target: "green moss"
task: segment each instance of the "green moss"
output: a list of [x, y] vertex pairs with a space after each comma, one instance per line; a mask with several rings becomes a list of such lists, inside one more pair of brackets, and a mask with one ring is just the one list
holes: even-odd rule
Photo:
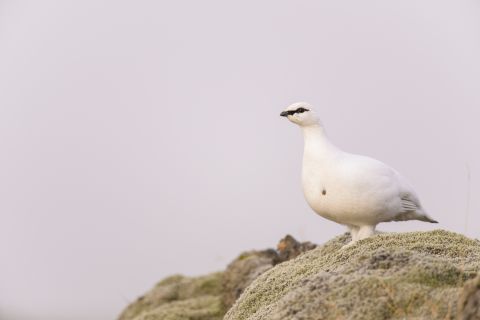
[[223, 309], [220, 297], [216, 296], [204, 296], [197, 298], [184, 300], [162, 305], [154, 309], [142, 313], [134, 319], [136, 320], [221, 320], [225, 312]]
[[238, 260], [244, 260], [252, 256], [250, 255], [252, 254], [247, 253], [243, 253], [239, 255], [237, 259]]
[[158, 284], [157, 282], [156, 287], [159, 287], [174, 284], [178, 283], [185, 278], [184, 276], [180, 275], [173, 275], [161, 280]]
[[398, 319], [411, 318], [448, 319], [453, 317], [461, 286], [465, 280], [480, 269], [480, 243], [457, 234], [440, 230], [430, 232], [394, 233], [380, 234], [361, 241], [351, 247], [340, 249], [349, 239], [349, 235], [343, 235], [332, 240], [324, 245], [306, 253], [295, 259], [278, 265], [257, 278], [245, 291], [225, 317], [226, 320], [295, 319], [316, 319], [321, 314], [323, 319]]
[[[180, 314], [178, 310], [180, 307], [185, 309], [181, 316], [171, 319], [193, 319], [198, 320], [211, 318], [202, 318], [202, 314], [215, 314], [220, 307], [217, 304], [220, 298], [222, 291], [222, 273], [214, 273], [206, 276], [196, 277], [172, 276], [165, 279], [160, 282], [150, 291], [146, 295], [141, 297], [127, 307], [120, 316], [119, 320], [156, 319], [155, 314], [159, 313], [164, 314], [165, 310], [169, 310], [174, 314]], [[193, 316], [197, 314], [197, 319]], [[207, 304], [211, 301], [212, 305]], [[221, 309], [223, 314], [225, 310]], [[173, 313], [173, 309], [177, 310]]]
[[[480, 242], [451, 232], [437, 230], [432, 232], [385, 233], [363, 240], [348, 248], [341, 249], [350, 239], [348, 234], [342, 235], [313, 250], [307, 252], [290, 261], [278, 264], [274, 268], [273, 256], [266, 252], [251, 252], [240, 255], [235, 264], [229, 265], [230, 271], [193, 278], [176, 275], [162, 280], [152, 290], [132, 304], [122, 313], [119, 320], [221, 320], [225, 312], [222, 301], [230, 293], [233, 303], [238, 295], [238, 288], [246, 289], [225, 316], [224, 320], [353, 319], [453, 319], [457, 311], [475, 304], [472, 299], [480, 282], [469, 282], [473, 293], [465, 294], [462, 304], [457, 302], [465, 282], [477, 275], [480, 269]], [[242, 288], [238, 283], [247, 283]]]
[[222, 291], [222, 278], [223, 274], [218, 272], [215, 276], [211, 277], [204, 278], [203, 281], [199, 281], [196, 294], [209, 295], [220, 295]]
[[462, 273], [462, 271], [450, 265], [446, 265], [445, 268], [430, 269], [427, 264], [424, 268], [420, 267], [414, 268], [405, 277], [405, 281], [416, 283], [422, 285], [433, 287], [441, 287], [462, 285], [466, 279], [466, 275]]

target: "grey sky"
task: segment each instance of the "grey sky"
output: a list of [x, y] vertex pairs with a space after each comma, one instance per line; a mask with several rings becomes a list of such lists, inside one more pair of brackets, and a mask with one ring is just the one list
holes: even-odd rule
[[[278, 115], [291, 102], [304, 100], [314, 104], [334, 143], [348, 151], [368, 155], [392, 165], [412, 182], [430, 214], [442, 223], [434, 226], [419, 222], [382, 224], [379, 229], [389, 231], [426, 230], [436, 226], [480, 238], [480, 154], [479, 150], [480, 64], [480, 3], [474, 0], [334, 1], [24, 1], [2, 0], [0, 8], [0, 319], [112, 319], [126, 305], [164, 276], [174, 273], [199, 274], [221, 269], [243, 249], [271, 247], [287, 232], [303, 240], [322, 243], [345, 229], [314, 214], [305, 203], [300, 186], [302, 139], [299, 129]], [[468, 188], [471, 196], [467, 218]]]

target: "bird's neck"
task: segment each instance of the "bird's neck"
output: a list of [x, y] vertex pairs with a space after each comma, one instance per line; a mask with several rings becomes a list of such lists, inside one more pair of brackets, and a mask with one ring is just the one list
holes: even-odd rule
[[320, 160], [329, 158], [337, 155], [341, 151], [331, 143], [326, 134], [324, 128], [320, 125], [316, 124], [313, 125], [302, 127], [304, 138], [304, 160]]

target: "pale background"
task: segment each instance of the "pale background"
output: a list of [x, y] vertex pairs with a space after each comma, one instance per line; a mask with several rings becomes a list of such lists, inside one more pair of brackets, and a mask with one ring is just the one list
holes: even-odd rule
[[287, 104], [304, 99], [315, 105], [332, 139], [343, 149], [379, 158], [404, 174], [415, 186], [427, 210], [442, 223], [435, 225], [417, 222], [382, 224], [379, 229], [390, 231], [425, 230], [439, 227], [480, 238], [480, 142], [480, 2], [472, 0], [333, 1], [26, 1], [0, 0], [0, 320], [88, 320], [113, 319], [125, 305], [172, 272], [193, 275], [219, 270], [244, 249], [272, 247], [286, 233], [321, 244], [345, 229], [314, 215], [304, 201], [300, 186], [302, 139], [299, 129], [278, 115]]

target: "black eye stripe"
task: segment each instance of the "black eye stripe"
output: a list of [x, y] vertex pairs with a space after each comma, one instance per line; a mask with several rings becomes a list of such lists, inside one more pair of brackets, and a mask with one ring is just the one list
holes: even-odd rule
[[299, 108], [295, 110], [291, 110], [285, 111], [287, 115], [293, 115], [297, 113], [302, 113], [307, 111], [311, 111], [308, 109], [306, 109], [302, 107]]
[[287, 112], [289, 113], [287, 114], [292, 115], [296, 113], [302, 113], [308, 111], [309, 111], [309, 110], [302, 107], [299, 108], [295, 110], [291, 110]]

